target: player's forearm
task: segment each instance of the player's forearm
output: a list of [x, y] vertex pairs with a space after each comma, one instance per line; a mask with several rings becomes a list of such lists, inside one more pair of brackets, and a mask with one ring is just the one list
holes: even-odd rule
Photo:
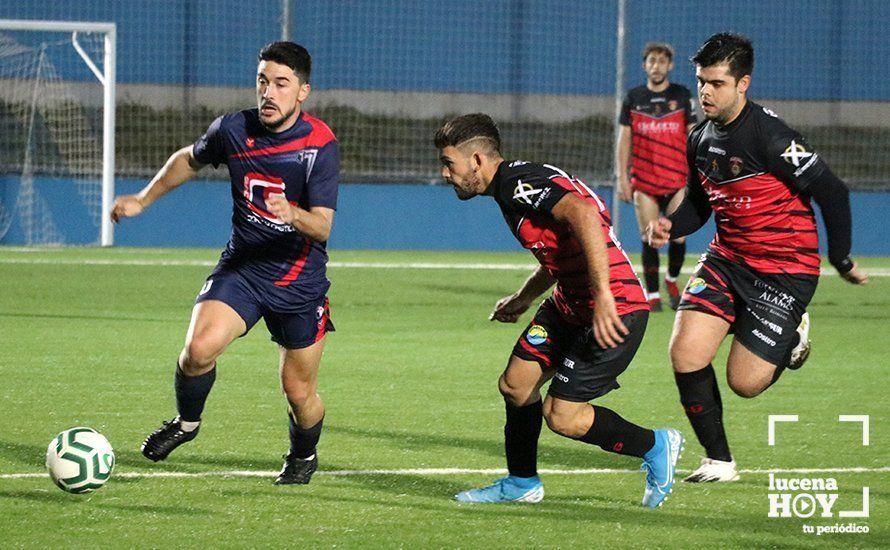
[[631, 155], [631, 137], [629, 128], [622, 126], [619, 134], [618, 145], [616, 149], [616, 168], [618, 176], [626, 176], [628, 173]]
[[711, 215], [711, 208], [707, 198], [700, 186], [689, 184], [686, 189], [686, 195], [678, 208], [668, 218], [671, 222], [670, 238], [674, 239], [686, 236], [695, 232], [705, 224]]
[[813, 199], [819, 206], [825, 223], [828, 245], [828, 256], [830, 263], [843, 273], [852, 269], [852, 262], [849, 258], [852, 242], [852, 222], [848, 187], [830, 171], [826, 169], [807, 189]]
[[603, 233], [598, 210], [590, 204], [582, 203], [584, 207], [576, 207], [570, 217], [570, 225], [581, 245], [587, 264], [591, 293], [595, 300], [603, 292], [610, 291], [609, 263], [605, 237]]
[[332, 220], [322, 214], [323, 213], [305, 210], [299, 207], [294, 207], [295, 211], [295, 216], [290, 224], [298, 231], [309, 238], [317, 242], [326, 242], [330, 235], [332, 224]]
[[146, 187], [145, 187], [136, 195], [143, 207], [147, 207], [161, 197], [190, 179], [196, 175], [202, 166], [193, 159], [191, 151], [192, 147], [188, 146], [174, 153]]
[[529, 276], [516, 293], [517, 297], [529, 303], [533, 301], [549, 289], [556, 281], [543, 266], [538, 266], [538, 268]]

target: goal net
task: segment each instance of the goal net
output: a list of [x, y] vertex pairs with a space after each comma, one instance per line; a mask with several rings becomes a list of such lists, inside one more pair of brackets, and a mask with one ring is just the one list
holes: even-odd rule
[[106, 86], [113, 86], [113, 67], [107, 67], [114, 25], [15, 21], [0, 21], [0, 242], [7, 240], [33, 245], [88, 244], [111, 245], [111, 229], [105, 215], [112, 194], [113, 154], [113, 134], [106, 136], [105, 126], [113, 127], [113, 93], [105, 93]]

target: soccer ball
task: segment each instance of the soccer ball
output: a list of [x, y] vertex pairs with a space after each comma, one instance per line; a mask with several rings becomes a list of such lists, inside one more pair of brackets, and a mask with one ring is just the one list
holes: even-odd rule
[[86, 427], [76, 427], [61, 432], [48, 445], [46, 456], [46, 467], [54, 483], [62, 490], [73, 493], [82, 493], [92, 491], [101, 488], [111, 475], [115, 460], [113, 449], [106, 438], [94, 429]]

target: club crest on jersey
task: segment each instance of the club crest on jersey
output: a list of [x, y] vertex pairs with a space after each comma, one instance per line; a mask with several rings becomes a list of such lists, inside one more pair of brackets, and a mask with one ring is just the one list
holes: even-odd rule
[[812, 157], [813, 153], [807, 151], [803, 145], [796, 142], [796, 140], [792, 139], [790, 144], [780, 156], [787, 162], [794, 165], [795, 167], [799, 167], [802, 160]]
[[668, 107], [670, 111], [674, 111], [677, 110], [678, 106], [678, 102], [675, 100], [670, 100], [668, 103]]
[[729, 159], [729, 165], [732, 176], [738, 176], [742, 170], [743, 166], [743, 161], [740, 157], [734, 156]]
[[253, 137], [249, 136], [245, 139], [245, 143], [248, 148], [253, 148], [255, 144], [255, 140]]
[[530, 205], [533, 203], [533, 198], [543, 191], [539, 189], [535, 189], [532, 185], [524, 183], [520, 180], [518, 180], [514, 192], [513, 199], [522, 201]]
[[537, 346], [545, 342], [548, 338], [548, 334], [546, 330], [543, 326], [539, 325], [532, 325], [528, 330], [526, 336], [527, 341], [531, 344]]

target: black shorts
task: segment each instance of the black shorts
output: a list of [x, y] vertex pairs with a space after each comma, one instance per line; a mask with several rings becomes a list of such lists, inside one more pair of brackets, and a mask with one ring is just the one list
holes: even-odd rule
[[678, 309], [698, 311], [721, 317], [729, 323], [736, 338], [748, 349], [761, 358], [778, 366], [786, 357], [795, 338], [796, 330], [817, 287], [818, 277], [813, 275], [771, 274], [758, 273], [743, 265], [729, 261], [709, 252], [703, 255], [684, 290]]
[[248, 332], [262, 316], [273, 341], [288, 349], [299, 349], [307, 347], [321, 340], [327, 333], [335, 330], [330, 317], [329, 301], [325, 295], [299, 304], [293, 304], [288, 311], [281, 311], [271, 306], [267, 295], [268, 289], [264, 289], [261, 284], [252, 281], [235, 270], [222, 267], [217, 267], [208, 278], [196, 299], [196, 303], [208, 300], [217, 300], [225, 303], [234, 309], [244, 321]]
[[556, 372], [551, 382], [548, 392], [552, 396], [569, 401], [586, 402], [602, 396], [619, 387], [617, 377], [626, 370], [642, 341], [648, 319], [648, 311], [632, 312], [621, 317], [624, 324], [630, 331], [622, 343], [615, 348], [602, 348], [596, 342], [590, 326], [568, 323], [560, 314], [550, 297], [541, 304], [534, 317], [519, 338], [513, 349], [513, 355], [528, 361], [538, 362], [543, 369], [555, 368]]

